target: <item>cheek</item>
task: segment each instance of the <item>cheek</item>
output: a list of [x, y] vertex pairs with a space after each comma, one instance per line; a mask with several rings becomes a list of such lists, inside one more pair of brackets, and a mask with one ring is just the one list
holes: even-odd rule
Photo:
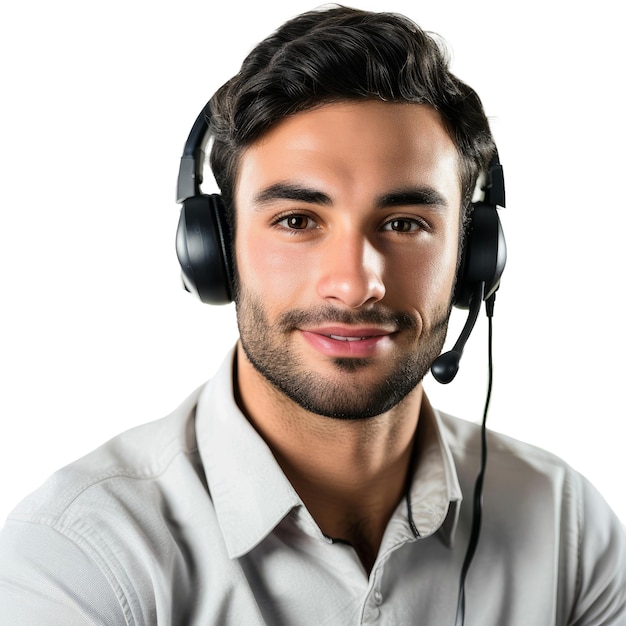
[[312, 280], [310, 269], [314, 264], [308, 256], [304, 254], [300, 246], [285, 244], [277, 246], [275, 242], [270, 242], [257, 232], [253, 235], [248, 235], [245, 230], [238, 232], [235, 244], [235, 251], [240, 284], [246, 289], [261, 296], [268, 305], [272, 302], [284, 301], [300, 294]]
[[458, 238], [455, 237], [447, 246], [445, 250], [433, 260], [429, 269], [429, 277], [432, 284], [433, 291], [443, 295], [447, 298], [451, 296], [454, 287], [458, 262]]
[[415, 250], [409, 254], [400, 254], [387, 264], [385, 281], [389, 305], [400, 305], [404, 302], [423, 313], [427, 313], [433, 309], [449, 304], [454, 287], [458, 253], [458, 243], [453, 234], [443, 240], [435, 240], [430, 244]]

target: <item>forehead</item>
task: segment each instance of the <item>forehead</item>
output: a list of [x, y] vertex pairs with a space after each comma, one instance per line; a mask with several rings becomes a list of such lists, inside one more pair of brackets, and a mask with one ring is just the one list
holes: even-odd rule
[[265, 186], [288, 181], [323, 187], [332, 196], [334, 191], [355, 193], [360, 196], [383, 192], [389, 189], [417, 185], [434, 187], [448, 198], [450, 205], [460, 204], [460, 183], [458, 151], [439, 113], [429, 105], [406, 103], [389, 103], [377, 101], [331, 103], [293, 115], [283, 120], [243, 151], [240, 157], [235, 189], [236, 205], [249, 199], [248, 195]]

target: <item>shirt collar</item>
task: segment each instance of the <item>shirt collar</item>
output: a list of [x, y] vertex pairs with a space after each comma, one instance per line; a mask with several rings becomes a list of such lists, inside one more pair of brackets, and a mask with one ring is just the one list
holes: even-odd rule
[[199, 397], [196, 416], [196, 427], [199, 450], [214, 506], [230, 557], [235, 558], [245, 554], [262, 541], [293, 508], [302, 504], [301, 500], [282, 471], [269, 448], [241, 412], [235, 402], [233, 384], [233, 367], [235, 355], [234, 349], [227, 357], [214, 378], [207, 384]]
[[457, 524], [462, 494], [452, 454], [444, 435], [440, 415], [430, 404], [428, 399], [424, 394], [416, 438], [415, 467], [412, 481], [409, 487], [408, 498], [410, 512], [415, 527], [420, 537], [427, 537], [438, 531], [442, 540], [448, 545], [452, 545], [455, 530]]
[[[236, 406], [233, 384], [235, 349], [228, 356], [215, 376], [205, 387], [199, 397], [196, 415], [196, 429], [199, 450], [214, 506], [230, 557], [235, 558], [247, 553], [265, 538], [291, 510], [304, 504], [283, 472], [267, 445]], [[447, 545], [451, 545], [457, 521], [461, 492], [451, 452], [443, 436], [440, 418], [424, 395], [419, 422], [414, 474], [407, 495], [409, 514], [419, 537], [426, 537], [440, 530], [441, 538]], [[393, 528], [405, 534], [411, 525], [405, 502], [400, 504], [389, 529], [394, 534]], [[404, 523], [398, 524], [400, 511]]]

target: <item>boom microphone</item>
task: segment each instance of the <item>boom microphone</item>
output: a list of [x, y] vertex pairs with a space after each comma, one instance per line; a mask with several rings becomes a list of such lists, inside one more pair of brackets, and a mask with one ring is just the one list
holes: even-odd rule
[[458, 339], [451, 350], [440, 355], [433, 363], [431, 367], [431, 372], [436, 381], [442, 384], [448, 384], [454, 379], [458, 371], [463, 351], [476, 322], [484, 296], [485, 282], [481, 282], [470, 298], [468, 318]]

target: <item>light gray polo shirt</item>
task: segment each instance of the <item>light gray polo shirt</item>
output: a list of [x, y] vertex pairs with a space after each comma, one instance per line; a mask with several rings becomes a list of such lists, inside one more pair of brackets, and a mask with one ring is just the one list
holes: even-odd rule
[[[459, 577], [471, 525], [471, 496], [480, 458], [480, 431], [477, 425], [434, 412], [420, 419], [418, 461], [410, 488], [389, 522], [376, 563], [368, 576], [352, 547], [324, 536], [281, 470], [268, 447], [237, 408], [232, 395], [232, 352], [214, 379], [195, 392], [171, 416], [128, 431], [58, 473], [14, 510], [0, 535], [0, 623], [9, 625], [68, 626], [91, 624], [120, 625], [332, 625], [371, 624], [437, 626], [454, 625]], [[466, 626], [626, 625], [626, 538], [621, 524], [595, 489], [556, 456], [491, 432], [481, 539], [466, 587]]]

